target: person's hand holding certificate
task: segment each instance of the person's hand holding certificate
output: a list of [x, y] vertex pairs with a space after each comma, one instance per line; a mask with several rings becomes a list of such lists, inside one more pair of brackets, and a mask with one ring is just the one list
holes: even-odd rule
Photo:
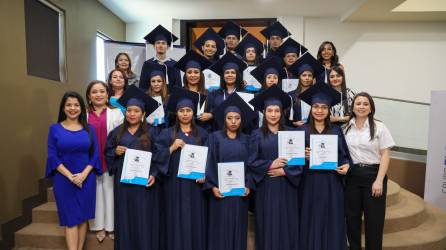
[[218, 163], [218, 182], [219, 188], [221, 195], [225, 197], [228, 196], [245, 196], [245, 173], [244, 162], [232, 162], [230, 163]]
[[284, 158], [288, 160], [287, 165], [292, 166], [300, 166], [305, 165], [305, 131], [278, 131], [278, 150], [279, 150], [278, 154], [279, 158]]
[[338, 135], [310, 135], [310, 149], [311, 147], [310, 156], [310, 169], [335, 170], [337, 166], [338, 162]]
[[181, 178], [192, 179], [197, 180], [205, 177], [205, 171], [208, 151], [208, 147], [187, 144], [182, 147], [180, 158], [179, 167], [177, 177]]
[[125, 152], [123, 167], [120, 182], [123, 183], [147, 186], [148, 184], [150, 170], [152, 153], [150, 152], [132, 149], [127, 149]]

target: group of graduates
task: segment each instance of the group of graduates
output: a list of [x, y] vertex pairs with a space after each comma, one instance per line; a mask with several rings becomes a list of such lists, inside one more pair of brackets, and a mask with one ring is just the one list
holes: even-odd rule
[[[139, 80], [131, 70], [131, 58], [125, 53], [118, 54], [115, 61], [116, 68], [109, 73], [108, 82], [94, 81], [87, 86], [86, 104], [77, 92], [67, 92], [61, 100], [58, 122], [50, 127], [48, 142], [47, 176], [53, 179], [55, 195], [61, 226], [65, 226], [68, 249], [82, 249], [89, 219], [90, 230], [94, 231], [101, 243], [107, 235], [114, 240], [115, 249], [207, 250], [243, 250], [247, 248], [248, 224], [248, 210], [255, 215], [255, 250], [329, 250], [361, 249], [361, 219], [364, 211], [366, 223], [366, 249], [381, 249], [384, 220], [388, 161], [390, 148], [395, 144], [384, 124], [374, 119], [375, 108], [371, 96], [363, 92], [356, 95], [346, 87], [343, 65], [339, 64], [334, 45], [330, 42], [323, 42], [315, 59], [304, 46], [289, 37], [291, 33], [278, 21], [261, 31], [268, 41], [266, 46], [234, 22], [227, 22], [218, 33], [209, 28], [193, 43], [201, 52], [189, 51], [177, 62], [166, 56], [167, 51], [177, 37], [160, 25], [144, 38], [155, 47], [156, 56], [144, 62]], [[330, 134], [338, 136], [338, 167], [334, 170], [316, 170], [309, 168], [310, 135]], [[145, 187], [120, 182], [127, 148], [152, 152], [149, 181]], [[205, 178], [188, 179], [178, 176], [181, 149], [187, 144], [208, 147]], [[305, 131], [305, 166], [288, 166], [287, 159], [278, 157], [278, 131]], [[218, 186], [218, 164], [244, 161], [245, 171], [245, 191], [243, 196], [224, 196]], [[283, 91], [283, 85], [298, 81], [297, 87], [289, 93]]]

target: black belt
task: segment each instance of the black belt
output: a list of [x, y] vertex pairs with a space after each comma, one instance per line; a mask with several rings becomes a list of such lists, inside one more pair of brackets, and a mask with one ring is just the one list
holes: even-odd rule
[[357, 163], [359, 164], [354, 164], [355, 167], [362, 167], [375, 168], [379, 168], [379, 164], [371, 164]]

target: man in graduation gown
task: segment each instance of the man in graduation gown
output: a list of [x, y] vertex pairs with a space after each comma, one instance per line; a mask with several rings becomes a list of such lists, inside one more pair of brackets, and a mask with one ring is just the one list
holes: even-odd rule
[[148, 79], [147, 75], [150, 70], [153, 64], [160, 64], [166, 67], [166, 80], [170, 91], [174, 86], [181, 87], [182, 83], [180, 71], [174, 67], [176, 61], [172, 59], [167, 57], [167, 51], [170, 45], [178, 39], [178, 38], [162, 26], [159, 25], [149, 33], [144, 38], [148, 43], [153, 45], [156, 52], [156, 56], [145, 61], [143, 65], [141, 70], [139, 87], [142, 89], [147, 90], [149, 86], [149, 82], [142, 81], [144, 79]]
[[238, 57], [241, 58], [241, 56], [236, 53], [235, 49], [239, 43], [242, 38], [247, 32], [246, 30], [237, 24], [231, 21], [229, 21], [224, 25], [218, 33], [224, 40], [226, 48], [226, 52], [228, 52], [232, 53]]
[[267, 40], [268, 54], [267, 52], [266, 58], [268, 58], [274, 55], [275, 55], [276, 50], [280, 47], [284, 39], [291, 35], [291, 33], [278, 21], [263, 29], [261, 32], [263, 36], [264, 35]]

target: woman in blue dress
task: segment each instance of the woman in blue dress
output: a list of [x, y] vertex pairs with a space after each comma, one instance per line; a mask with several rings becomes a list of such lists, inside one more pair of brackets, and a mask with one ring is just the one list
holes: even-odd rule
[[[223, 128], [210, 134], [208, 141], [209, 152], [206, 170], [206, 181], [204, 187], [211, 192], [209, 203], [208, 244], [207, 250], [246, 250], [247, 244], [248, 212], [248, 196], [252, 187], [252, 183], [250, 180], [250, 173], [246, 166], [248, 158], [248, 149], [249, 137], [245, 134], [241, 132], [242, 127], [250, 122], [255, 116], [255, 112], [237, 95], [230, 95], [220, 106], [217, 110], [217, 123]], [[237, 190], [240, 192], [232, 195], [223, 192], [219, 187], [219, 163], [242, 162], [245, 174], [245, 186], [244, 190]]]
[[155, 157], [160, 164], [159, 170], [162, 175], [161, 181], [162, 187], [162, 218], [161, 240], [162, 244], [160, 249], [167, 250], [204, 250], [206, 246], [206, 201], [203, 189], [204, 178], [194, 179], [190, 179], [178, 177], [179, 164], [181, 153], [181, 148], [188, 144], [202, 146], [206, 144], [208, 135], [206, 130], [196, 125], [193, 118], [197, 109], [198, 97], [196, 93], [180, 88], [174, 88], [169, 99], [168, 106], [169, 111], [176, 113], [176, 120], [175, 125], [166, 129], [162, 130], [158, 137], [156, 144], [158, 150]]
[[347, 173], [350, 166], [352, 166], [349, 153], [345, 139], [341, 128], [335, 125], [331, 124], [329, 112], [330, 107], [340, 102], [340, 94], [329, 86], [322, 82], [318, 82], [300, 95], [299, 98], [311, 106], [309, 122], [299, 127], [299, 130], [305, 131], [306, 158], [310, 158], [310, 136], [324, 134], [337, 135], [338, 139], [338, 162], [335, 170], [322, 170], [310, 169], [308, 161], [304, 169], [303, 179], [301, 193], [301, 204], [300, 219], [301, 223], [300, 234], [301, 249], [312, 250], [345, 250], [347, 246], [344, 209], [344, 183], [343, 178]]
[[65, 228], [66, 241], [68, 250], [73, 250], [82, 249], [84, 244], [87, 230], [87, 220], [95, 218], [96, 179], [94, 175], [101, 175], [102, 171], [99, 156], [98, 144], [94, 130], [91, 126], [87, 125], [86, 114], [86, 108], [82, 98], [78, 93], [69, 91], [65, 93], [61, 101], [59, 110], [58, 123], [51, 125], [48, 136], [48, 156], [46, 166], [46, 176], [52, 179], [54, 187], [54, 191], [60, 224]]
[[278, 158], [278, 131], [284, 131], [288, 130], [284, 125], [283, 117], [284, 109], [288, 108], [290, 104], [290, 99], [288, 95], [276, 86], [272, 86], [257, 96], [249, 102], [258, 110], [264, 112], [264, 118], [262, 127], [252, 132], [249, 143], [249, 152], [248, 165], [252, 173], [256, 188], [255, 199], [255, 246], [256, 250], [295, 250], [299, 249], [299, 222], [298, 211], [299, 199], [298, 189], [302, 167], [296, 166], [288, 166], [285, 158]]
[[105, 151], [107, 164], [110, 174], [114, 176], [115, 238], [115, 249], [128, 250], [126, 249], [155, 250], [159, 250], [159, 185], [155, 184], [155, 179], [158, 173], [156, 164], [151, 164], [148, 182], [146, 186], [123, 183], [120, 182], [123, 168], [125, 153], [127, 149], [133, 149], [154, 152], [154, 129], [147, 124], [145, 117], [154, 111], [158, 106], [158, 102], [152, 98], [148, 96], [133, 84], [118, 101], [122, 106], [126, 107], [125, 119], [123, 124], [114, 129], [108, 136], [107, 143]]

